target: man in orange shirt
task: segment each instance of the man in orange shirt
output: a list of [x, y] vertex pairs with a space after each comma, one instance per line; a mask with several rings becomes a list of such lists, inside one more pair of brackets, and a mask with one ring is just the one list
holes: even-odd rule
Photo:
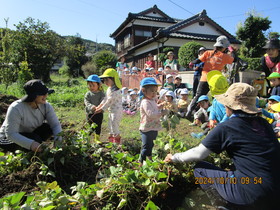
[[226, 64], [230, 64], [234, 61], [234, 57], [230, 56], [232, 55], [227, 54], [228, 48], [230, 46], [230, 42], [228, 40], [226, 36], [220, 36], [216, 39], [216, 43], [214, 45], [214, 50], [209, 50], [203, 53], [197, 60], [191, 62], [194, 64], [197, 64], [201, 62], [204, 62], [204, 66], [202, 71], [202, 75], [200, 81], [198, 85], [197, 91], [195, 96], [188, 107], [188, 111], [186, 114], [186, 118], [191, 121], [193, 120], [193, 112], [197, 104], [196, 103], [198, 99], [201, 95], [206, 95], [209, 91], [209, 86], [207, 82], [207, 73], [212, 70], [215, 70], [222, 71], [224, 67]]

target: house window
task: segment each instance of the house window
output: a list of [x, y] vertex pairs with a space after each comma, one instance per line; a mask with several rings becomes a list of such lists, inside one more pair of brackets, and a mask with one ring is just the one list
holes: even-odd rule
[[135, 36], [150, 37], [152, 37], [152, 33], [153, 32], [149, 31], [135, 30]]
[[118, 42], [117, 45], [117, 52], [120, 52], [122, 50], [121, 47], [121, 42]]
[[130, 46], [130, 34], [129, 34], [125, 36], [124, 39], [124, 48], [126, 48]]

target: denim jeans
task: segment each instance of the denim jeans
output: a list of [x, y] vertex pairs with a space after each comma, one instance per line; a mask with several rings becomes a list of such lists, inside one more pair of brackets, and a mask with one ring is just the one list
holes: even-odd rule
[[151, 131], [145, 132], [139, 131], [141, 132], [142, 144], [142, 148], [141, 152], [140, 161], [142, 162], [147, 159], [146, 158], [147, 156], [151, 156], [152, 155], [152, 151], [154, 144], [154, 142], [153, 142], [156, 138], [158, 134], [158, 131]]

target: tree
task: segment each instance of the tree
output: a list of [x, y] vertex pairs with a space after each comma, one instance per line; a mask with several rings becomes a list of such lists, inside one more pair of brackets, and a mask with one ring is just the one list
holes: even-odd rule
[[107, 68], [115, 68], [117, 60], [117, 58], [116, 54], [110, 51], [103, 50], [105, 51], [101, 51], [95, 54], [92, 59], [93, 64], [96, 66], [97, 72], [94, 73], [98, 74], [102, 74]]
[[12, 83], [16, 81], [17, 74], [17, 70], [15, 66], [11, 61], [12, 53], [11, 54], [12, 49], [11, 45], [12, 41], [13, 30], [12, 32], [11, 30], [6, 28], [7, 29], [0, 29], [0, 83], [2, 83], [4, 84], [6, 88]]
[[18, 65], [23, 61], [25, 61], [25, 56], [26, 54], [28, 66], [33, 74], [35, 78], [40, 79], [47, 83], [50, 79], [50, 72], [51, 68], [57, 59], [64, 56], [65, 52], [65, 40], [53, 31], [49, 29], [48, 23], [37, 20], [37, 22], [32, 18], [28, 17], [23, 23], [21, 21], [16, 27], [16, 31], [13, 40], [12, 47], [13, 45], [13, 54], [14, 56], [12, 62], [13, 64]]
[[86, 51], [85, 44], [79, 34], [75, 35], [77, 36], [71, 36], [67, 37], [67, 52], [66, 59], [64, 59], [64, 65], [67, 65], [68, 67], [67, 75], [70, 76], [75, 77], [81, 75], [79, 74], [83, 74], [84, 73], [80, 71], [83, 64], [84, 65], [88, 60], [88, 59], [86, 56]]
[[178, 55], [179, 59], [179, 64], [184, 67], [187, 68], [188, 68], [189, 63], [197, 58], [199, 48], [203, 46], [202, 45], [194, 41], [190, 41], [192, 42], [188, 42], [180, 47], [179, 50]]
[[265, 44], [265, 40], [266, 40], [264, 33], [264, 32], [270, 28], [271, 21], [267, 17], [265, 18], [250, 14], [248, 18], [245, 21], [243, 25], [240, 25], [236, 33], [238, 39], [242, 40], [242, 46], [240, 50], [241, 54], [242, 55], [246, 57], [258, 57], [262, 56], [263, 52], [262, 48]]

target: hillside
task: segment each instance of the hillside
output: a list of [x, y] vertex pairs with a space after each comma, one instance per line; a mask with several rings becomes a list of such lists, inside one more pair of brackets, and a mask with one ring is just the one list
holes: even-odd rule
[[[113, 51], [115, 51], [115, 47], [113, 45], [106, 43], [97, 43], [91, 40], [81, 38], [85, 44], [86, 48], [88, 54], [93, 54], [98, 51], [107, 50], [115, 52]], [[72, 37], [70, 36], [63, 36], [66, 38]]]

